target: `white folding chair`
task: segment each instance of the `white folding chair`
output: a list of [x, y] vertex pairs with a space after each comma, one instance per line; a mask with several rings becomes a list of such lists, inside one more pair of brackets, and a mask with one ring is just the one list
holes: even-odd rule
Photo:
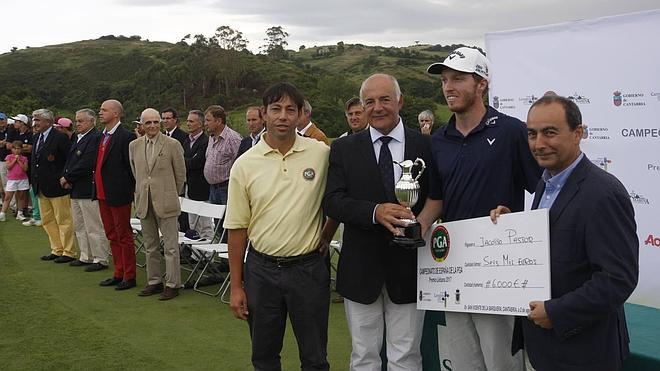
[[179, 237], [179, 243], [190, 247], [196, 262], [184, 284], [185, 285], [194, 280], [193, 290], [211, 295], [218, 295], [199, 289], [199, 283], [205, 275], [222, 279], [222, 273], [212, 264], [218, 253], [227, 253], [227, 244], [222, 242], [225, 232], [220, 221], [223, 217], [226, 210], [226, 205], [219, 205], [202, 202], [198, 202], [196, 212], [191, 212], [202, 217], [206, 217], [218, 219], [217, 223], [214, 230], [214, 237], [210, 240], [195, 240], [184, 237]]

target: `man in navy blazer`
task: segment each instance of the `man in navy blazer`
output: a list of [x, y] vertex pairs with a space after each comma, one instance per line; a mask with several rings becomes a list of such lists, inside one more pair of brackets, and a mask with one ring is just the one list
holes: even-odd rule
[[95, 165], [94, 180], [94, 199], [99, 199], [99, 207], [106, 236], [110, 243], [114, 266], [113, 277], [101, 281], [100, 286], [115, 286], [115, 290], [119, 291], [129, 289], [136, 286], [136, 263], [132, 229], [130, 224], [131, 206], [134, 197], [135, 181], [131, 169], [129, 157], [129, 143], [136, 139], [136, 135], [132, 132], [123, 127], [120, 120], [124, 113], [122, 104], [118, 100], [111, 99], [103, 102], [99, 111], [100, 121], [105, 125], [98, 148]]
[[69, 264], [73, 266], [89, 265], [84, 270], [91, 272], [107, 269], [109, 256], [108, 247], [108, 241], [105, 235], [101, 219], [98, 200], [92, 200], [94, 186], [93, 179], [95, 164], [101, 133], [95, 128], [96, 120], [96, 113], [90, 109], [82, 109], [76, 112], [75, 120], [77, 133], [69, 152], [60, 182], [62, 187], [70, 189], [72, 215], [80, 254], [79, 259]]
[[[636, 286], [638, 278], [638, 241], [633, 207], [627, 191], [617, 178], [595, 165], [581, 152], [579, 144], [583, 133], [581, 114], [576, 104], [567, 98], [548, 94], [534, 103], [530, 109], [527, 122], [529, 147], [537, 161], [545, 170], [536, 190], [532, 208], [550, 208], [551, 300], [530, 302], [530, 311], [527, 318], [518, 317], [514, 331], [512, 352], [525, 348], [530, 364], [538, 371], [619, 370], [629, 352], [629, 340], [623, 305]], [[490, 212], [494, 222], [499, 214], [510, 212], [506, 206], [502, 205]]]
[[54, 116], [50, 110], [44, 109], [38, 109], [32, 113], [33, 126], [38, 134], [32, 154], [31, 169], [31, 184], [35, 194], [38, 198], [42, 219], [42, 226], [49, 237], [51, 253], [40, 258], [45, 261], [52, 260], [56, 263], [67, 263], [75, 260], [76, 253], [70, 205], [69, 191], [61, 186], [59, 178], [64, 168], [70, 145], [69, 137], [53, 128]]
[[[388, 369], [422, 370], [420, 344], [424, 312], [416, 310], [416, 285], [417, 251], [392, 245], [393, 237], [401, 223], [400, 218], [414, 218], [410, 210], [400, 205], [394, 195], [394, 185], [401, 175], [401, 168], [392, 162], [421, 158], [428, 163], [430, 156], [428, 137], [404, 126], [399, 114], [404, 100], [395, 77], [377, 73], [364, 81], [360, 93], [370, 125], [369, 129], [337, 140], [331, 146], [327, 184], [324, 199], [324, 211], [331, 219], [344, 224], [343, 244], [337, 272], [337, 291], [343, 296], [352, 340], [352, 351], [350, 365], [351, 370], [380, 369], [381, 361], [380, 355], [383, 333], [386, 333]], [[428, 191], [428, 177], [424, 172], [419, 181], [421, 186], [418, 204], [413, 208], [413, 212], [420, 212]]]

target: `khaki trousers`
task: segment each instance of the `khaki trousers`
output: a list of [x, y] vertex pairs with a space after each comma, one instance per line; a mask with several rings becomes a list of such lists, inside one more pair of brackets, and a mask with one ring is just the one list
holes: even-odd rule
[[147, 259], [146, 264], [148, 284], [153, 285], [163, 282], [161, 263], [159, 228], [162, 235], [165, 259], [165, 285], [172, 288], [180, 288], [181, 284], [180, 261], [178, 239], [178, 217], [160, 218], [156, 215], [153, 208], [151, 199], [149, 199], [147, 215], [141, 221], [142, 230], [146, 251]]
[[42, 226], [48, 235], [51, 247], [51, 253], [56, 255], [72, 257], [76, 256], [71, 209], [70, 196], [66, 195], [58, 197], [45, 197], [41, 192], [38, 196], [42, 222]]
[[80, 260], [87, 263], [99, 263], [108, 266], [109, 246], [108, 241], [105, 235], [99, 209], [98, 201], [89, 199], [71, 199], [71, 208], [73, 220], [75, 228], [75, 234], [77, 239], [80, 252]]

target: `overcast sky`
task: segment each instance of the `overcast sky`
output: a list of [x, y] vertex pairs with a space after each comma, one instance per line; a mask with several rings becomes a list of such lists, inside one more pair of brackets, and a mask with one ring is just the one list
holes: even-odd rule
[[390, 46], [407, 46], [415, 43], [442, 44], [462, 43], [470, 45], [484, 46], [485, 33], [642, 11], [660, 8], [659, 0], [489, 0], [333, 0], [327, 1], [271, 0], [73, 0], [2, 0], [2, 19], [0, 35], [0, 53], [8, 52], [12, 47], [35, 47], [97, 38], [104, 35], [139, 35], [152, 41], [178, 42], [185, 34], [203, 34], [211, 37], [218, 26], [227, 25], [243, 33], [249, 42], [248, 48], [253, 51], [260, 50], [267, 27], [280, 25], [289, 33], [289, 48], [297, 50], [300, 45], [312, 46], [334, 44], [338, 42]]

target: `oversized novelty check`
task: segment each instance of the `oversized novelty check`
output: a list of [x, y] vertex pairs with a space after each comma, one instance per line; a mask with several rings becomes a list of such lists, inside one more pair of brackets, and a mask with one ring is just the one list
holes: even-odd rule
[[529, 311], [529, 301], [550, 299], [549, 221], [547, 208], [523, 212], [501, 215], [496, 225], [487, 217], [435, 224], [426, 237], [427, 245], [418, 249], [418, 309], [526, 316]]

